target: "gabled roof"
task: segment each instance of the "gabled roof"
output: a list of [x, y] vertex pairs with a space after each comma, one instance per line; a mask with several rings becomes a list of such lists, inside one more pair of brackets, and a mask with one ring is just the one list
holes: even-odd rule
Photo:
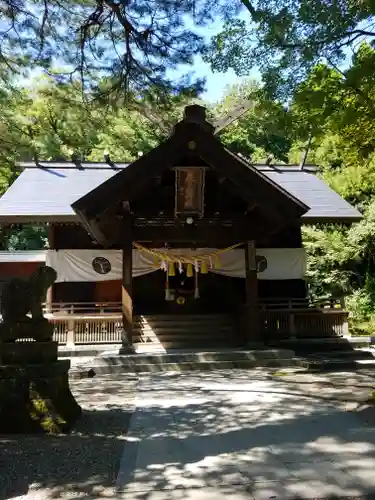
[[[279, 218], [299, 218], [310, 208], [288, 191], [241, 158], [228, 151], [212, 133], [211, 125], [202, 118], [202, 109], [198, 106], [188, 106], [185, 110], [185, 118], [177, 124], [171, 137], [90, 192], [72, 204], [72, 208], [80, 217], [83, 222], [87, 224], [105, 212], [113, 203], [123, 201], [130, 201], [137, 198], [140, 192], [150, 185], [155, 176], [159, 176], [168, 169], [176, 165], [183, 159], [188, 158], [193, 155], [203, 160], [220, 175], [228, 179], [243, 199], [258, 202], [267, 210], [273, 210]], [[196, 120], [198, 111], [200, 121]]]
[[177, 124], [171, 137], [132, 164], [94, 163], [44, 162], [21, 164], [25, 169], [0, 200], [0, 222], [58, 222], [81, 221], [90, 231], [106, 211], [119, 203], [136, 199], [143, 190], [151, 185], [153, 179], [169, 168], [179, 164], [181, 160], [189, 158], [201, 158], [223, 178], [229, 180], [229, 187], [244, 199], [260, 205], [266, 213], [272, 213], [275, 220], [291, 221], [300, 218], [313, 222], [350, 222], [361, 219], [361, 214], [319, 179], [307, 170], [291, 169], [275, 166], [253, 165], [226, 149], [213, 133], [213, 127], [205, 119], [205, 109], [199, 106], [187, 106], [183, 120]]
[[351, 205], [337, 193], [322, 179], [315, 175], [314, 171], [305, 170], [301, 171], [297, 165], [295, 168], [285, 167], [281, 168], [273, 167], [263, 170], [266, 176], [276, 182], [286, 190], [303, 201], [310, 209], [302, 218], [310, 223], [333, 222], [352, 222], [362, 220], [362, 215], [356, 208]]
[[[77, 221], [78, 217], [71, 207], [72, 203], [101, 184], [114, 175], [117, 171], [110, 168], [105, 164], [85, 164], [85, 169], [79, 169], [71, 162], [43, 162], [40, 168], [35, 168], [35, 163], [28, 162], [20, 165], [25, 169], [0, 199], [0, 222], [36, 222], [41, 221], [60, 222]], [[127, 167], [127, 163], [121, 167]]]
[[[104, 163], [95, 163], [83, 162], [79, 170], [72, 162], [42, 162], [40, 167], [36, 167], [34, 161], [20, 164], [24, 170], [4, 195], [0, 199], [0, 223], [45, 222], [61, 222], [78, 221], [78, 217], [72, 209], [71, 204], [128, 166], [128, 163], [116, 163], [115, 169]], [[324, 222], [354, 222], [363, 218], [360, 213], [334, 191], [322, 180], [315, 175], [315, 169], [308, 166], [302, 171], [295, 165], [276, 165], [270, 166], [259, 164], [254, 167], [310, 208], [301, 218], [305, 223]]]

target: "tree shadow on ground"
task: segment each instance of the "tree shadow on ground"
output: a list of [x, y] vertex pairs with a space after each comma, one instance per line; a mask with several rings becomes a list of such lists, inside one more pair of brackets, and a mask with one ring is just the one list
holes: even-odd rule
[[[132, 436], [125, 437], [133, 410], [135, 385], [122, 376], [111, 376], [71, 382], [72, 392], [85, 410], [83, 418], [71, 435], [55, 437], [47, 436], [0, 436], [0, 500], [29, 494], [28, 499], [36, 500], [62, 498], [94, 499], [105, 498], [140, 500], [188, 500], [197, 498], [202, 489], [219, 500], [221, 494], [230, 500], [240, 493], [244, 499], [259, 495], [268, 498], [276, 495], [280, 499], [314, 497], [335, 495], [339, 497], [355, 496], [374, 486], [375, 440], [372, 429], [363, 427], [355, 415], [348, 414], [334, 401], [324, 401], [300, 390], [289, 381], [285, 383], [281, 380], [270, 386], [269, 376], [255, 371], [238, 370], [230, 372], [212, 372], [176, 375], [166, 374], [143, 376], [138, 388], [138, 398], [141, 408], [132, 418]], [[119, 466], [123, 455], [126, 461]]]
[[353, 371], [320, 372], [316, 373], [301, 372], [291, 373], [276, 372], [268, 375], [268, 379], [275, 381], [276, 385], [281, 385], [288, 390], [295, 390], [304, 396], [310, 394], [315, 398], [321, 397], [323, 399], [336, 400], [339, 402], [355, 402], [359, 404], [367, 400], [375, 388], [375, 371], [371, 369], [360, 369]]
[[124, 447], [124, 442], [133, 410], [134, 389], [119, 377], [116, 379], [103, 377], [101, 381], [87, 380], [71, 381], [71, 387], [74, 395], [84, 411], [82, 417], [71, 434], [58, 436], [38, 435], [0, 435], [0, 499], [3, 500], [29, 494], [28, 498], [36, 499], [70, 498], [87, 498], [116, 497], [114, 487]]
[[[375, 490], [375, 482], [372, 471], [375, 465], [375, 437], [371, 429], [365, 428], [356, 416], [349, 414], [335, 401], [322, 400], [317, 391], [316, 398], [280, 381], [271, 388], [266, 376], [257, 376], [248, 371], [231, 373], [182, 375], [177, 377], [158, 375], [144, 378], [140, 386], [143, 409], [137, 415], [135, 436], [140, 440], [140, 453], [135, 472], [124, 478], [123, 486], [128, 498], [139, 500], [169, 500], [198, 498], [198, 491], [211, 492], [212, 498], [231, 497], [238, 499], [255, 497], [288, 499], [293, 498], [340, 498], [359, 495]], [[163, 492], [159, 497], [155, 492]]]

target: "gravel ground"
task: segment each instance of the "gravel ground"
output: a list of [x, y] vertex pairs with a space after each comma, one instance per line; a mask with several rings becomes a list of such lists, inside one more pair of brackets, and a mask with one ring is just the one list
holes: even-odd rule
[[122, 376], [108, 376], [95, 379], [71, 380], [71, 390], [85, 411], [73, 434], [56, 437], [50, 436], [0, 436], [0, 499], [29, 500], [44, 500], [58, 498], [115, 498], [114, 485], [124, 447], [124, 439], [134, 407], [135, 384]]

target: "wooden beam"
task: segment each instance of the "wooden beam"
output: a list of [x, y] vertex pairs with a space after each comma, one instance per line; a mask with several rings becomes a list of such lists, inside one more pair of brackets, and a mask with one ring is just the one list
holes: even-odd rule
[[81, 219], [81, 224], [94, 240], [95, 240], [101, 245], [108, 248], [109, 244], [107, 239], [103, 234], [100, 225], [100, 221], [96, 219], [87, 219], [82, 216]]
[[78, 223], [81, 221], [77, 215], [35, 215], [31, 214], [29, 215], [4, 215], [0, 216], [0, 224], [8, 226], [14, 224], [41, 224], [52, 223], [59, 224]]
[[256, 250], [254, 241], [247, 241], [245, 244], [245, 267], [246, 293], [245, 316], [245, 323], [247, 343], [256, 342], [261, 342], [260, 314], [259, 314], [258, 291], [257, 267], [256, 262]]
[[130, 213], [125, 212], [123, 216], [122, 233], [122, 314], [123, 323], [122, 346], [120, 350], [120, 354], [134, 353], [133, 341], [132, 337], [133, 329], [133, 306], [132, 283], [132, 221]]
[[[190, 225], [184, 224], [172, 218], [148, 220], [144, 218], [133, 218], [132, 235], [134, 241], [143, 242], [152, 242], [157, 241], [170, 242], [175, 241], [191, 243], [218, 245], [216, 244], [230, 245], [237, 241], [252, 240], [260, 241], [279, 225], [268, 217], [262, 217], [262, 214], [250, 214], [233, 219], [229, 218], [214, 220], [199, 219], [196, 224]], [[90, 222], [96, 224], [95, 229], [100, 238], [99, 243], [107, 247], [115, 245], [122, 246], [121, 236], [123, 232], [122, 226], [123, 222], [119, 216], [114, 213], [106, 212], [98, 220]]]
[[175, 241], [195, 243], [208, 243], [216, 245], [223, 243], [233, 244], [237, 241], [242, 241], [245, 239], [252, 239], [256, 240], [262, 236], [265, 230], [261, 227], [249, 224], [247, 225], [236, 225], [232, 227], [202, 227], [176, 226], [169, 226], [133, 227], [133, 235], [134, 241], [141, 242], [146, 242], [159, 241], [170, 242]]
[[[123, 222], [122, 218], [112, 211], [107, 211], [101, 215], [98, 219], [98, 224], [100, 232], [105, 240], [105, 246], [110, 246], [122, 243], [123, 227]], [[126, 210], [127, 216], [131, 216], [127, 213], [130, 211]]]

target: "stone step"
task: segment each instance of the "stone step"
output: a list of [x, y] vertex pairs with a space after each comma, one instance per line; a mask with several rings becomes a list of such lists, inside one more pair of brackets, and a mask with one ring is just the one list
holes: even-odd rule
[[165, 353], [143, 354], [115, 356], [105, 353], [100, 357], [94, 359], [91, 363], [81, 367], [75, 367], [70, 376], [80, 378], [91, 376], [118, 373], [139, 373], [173, 371], [212, 370], [243, 368], [242, 369], [260, 368], [298, 367], [303, 366], [303, 362], [293, 356], [293, 352], [286, 350], [276, 350], [269, 349], [265, 350], [244, 351], [228, 350], [205, 352]]
[[133, 331], [138, 333], [143, 332], [179, 332], [189, 331], [194, 332], [204, 331], [206, 332], [218, 330], [233, 330], [234, 325], [230, 323], [208, 323], [204, 324], [196, 323], [182, 323], [169, 322], [165, 323], [159, 323], [143, 325], [133, 325]]
[[284, 339], [277, 342], [277, 345], [294, 350], [298, 355], [303, 355], [318, 352], [349, 351], [353, 348], [350, 342], [345, 338], [339, 338], [323, 338], [309, 339], [305, 338], [291, 339]]
[[148, 355], [147, 353], [141, 354], [118, 355], [116, 351], [107, 351], [102, 353], [97, 359], [103, 360], [107, 360], [112, 363], [142, 363], [146, 362], [161, 363], [172, 362], [195, 361], [211, 361], [251, 359], [260, 360], [290, 357], [294, 357], [294, 352], [286, 349], [270, 349], [248, 350], [223, 349], [221, 350], [199, 351], [187, 351], [173, 350], [166, 353], [154, 354]]
[[133, 343], [136, 345], [151, 345], [166, 348], [185, 348], [189, 347], [202, 348], [235, 346], [238, 341], [234, 328], [233, 320], [229, 315], [221, 314], [197, 314], [193, 315], [187, 314], [175, 314], [173, 315], [151, 315], [139, 316], [135, 318], [133, 333]]
[[189, 338], [193, 342], [197, 341], [202, 340], [228, 339], [235, 338], [231, 330], [221, 330], [209, 332], [201, 331], [202, 330], [195, 332], [157, 332], [140, 334], [138, 333], [133, 334], [133, 342], [141, 342], [145, 339], [150, 339], [151, 342], [157, 342], [159, 341], [163, 342], [184, 341], [189, 341]]
[[150, 335], [154, 334], [158, 336], [161, 335], [168, 336], [174, 336], [180, 334], [188, 334], [193, 336], [198, 336], [202, 334], [206, 335], [222, 333], [227, 334], [233, 331], [233, 325], [196, 325], [192, 326], [186, 325], [175, 325], [161, 326], [159, 325], [154, 327], [136, 328], [133, 329], [133, 335]]
[[350, 343], [347, 350], [332, 350], [328, 351], [327, 345], [324, 352], [314, 352], [302, 357], [309, 371], [331, 371], [356, 370], [366, 368], [370, 368], [375, 366], [375, 358], [371, 350], [367, 348], [353, 348]]
[[216, 337], [212, 339], [199, 339], [195, 340], [188, 338], [182, 341], [170, 340], [172, 341], [152, 342], [135, 342], [134, 345], [136, 347], [145, 346], [149, 346], [152, 348], [174, 349], [179, 349], [181, 350], [191, 348], [197, 349], [198, 348], [202, 349], [211, 348], [222, 348], [239, 347], [238, 341], [233, 340], [226, 338], [221, 339]]
[[115, 349], [120, 350], [121, 344], [104, 344], [77, 344], [73, 347], [62, 345], [58, 347], [58, 358], [75, 357], [94, 357], [100, 355], [104, 351], [113, 350]]
[[159, 315], [152, 315], [134, 316], [134, 324], [141, 323], [169, 323], [173, 322], [180, 323], [188, 323], [190, 324], [195, 322], [202, 323], [206, 322], [211, 323], [216, 321], [221, 322], [226, 321], [231, 323], [232, 319], [230, 315], [224, 314], [174, 314], [166, 315], [161, 314]]
[[371, 345], [371, 337], [367, 336], [358, 336], [354, 337], [350, 336], [345, 337], [345, 338], [354, 348], [359, 347], [370, 347]]
[[368, 351], [360, 349], [352, 349], [354, 350], [342, 351], [332, 351], [316, 352], [307, 357], [312, 358], [339, 359], [344, 360], [347, 359], [355, 359], [359, 360], [364, 359], [371, 359], [375, 360], [375, 359], [372, 353]]
[[285, 359], [280, 358], [260, 361], [250, 360], [228, 361], [195, 362], [166, 363], [158, 365], [152, 363], [135, 365], [132, 367], [114, 365], [86, 367], [82, 369], [77, 368], [71, 371], [70, 376], [73, 378], [84, 378], [93, 377], [99, 375], [106, 375], [120, 373], [126, 373], [130, 374], [139, 373], [172, 372], [193, 371], [204, 371], [217, 370], [240, 369], [269, 368], [298, 368], [306, 366], [298, 359]]
[[304, 367], [308, 371], [316, 372], [325, 371], [355, 371], [363, 369], [369, 369], [373, 370], [375, 366], [375, 359], [358, 360], [348, 359], [345, 360], [341, 359], [324, 359], [314, 360], [304, 359], [300, 358], [300, 365]]
[[166, 363], [158, 365], [152, 363], [146, 364], [138, 364], [133, 367], [121, 367], [115, 366], [97, 367], [93, 368], [95, 375], [101, 375], [117, 373], [150, 373], [161, 372], [203, 371], [218, 370], [239, 369], [268, 368], [301, 367], [299, 360], [287, 359], [274, 359], [264, 360], [260, 362], [255, 360], [223, 361], [199, 362]]

